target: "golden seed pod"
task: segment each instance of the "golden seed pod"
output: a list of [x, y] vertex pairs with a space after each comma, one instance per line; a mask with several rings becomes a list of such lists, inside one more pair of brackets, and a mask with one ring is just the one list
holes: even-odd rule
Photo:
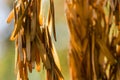
[[[37, 71], [40, 71], [41, 67], [41, 63], [42, 61], [43, 65], [48, 73], [46, 74], [50, 73], [48, 77], [47, 76], [47, 80], [62, 80], [63, 78], [62, 74], [61, 73], [59, 61], [57, 55], [58, 54], [54, 51], [53, 51], [55, 47], [53, 47], [53, 43], [52, 42], [50, 33], [48, 29], [50, 29], [47, 27], [52, 27], [53, 29], [53, 34], [56, 41], [55, 24], [54, 7], [54, 5], [53, 0], [50, 0], [50, 4], [48, 18], [45, 24], [43, 21], [43, 19], [40, 13], [41, 9], [41, 0], [17, 0], [16, 2], [15, 0], [14, 8], [10, 13], [7, 20], [7, 24], [8, 22], [9, 24], [14, 17], [14, 29], [10, 38], [11, 40], [15, 40], [16, 44], [16, 56], [17, 58], [15, 62], [16, 62], [15, 69], [16, 67], [17, 75], [17, 80], [28, 80], [28, 73], [27, 69], [29, 69], [29, 72], [32, 72], [32, 69], [36, 68]], [[49, 23], [52, 22], [52, 24], [46, 24]], [[57, 77], [52, 77], [55, 76]], [[55, 56], [57, 57], [54, 57]]]

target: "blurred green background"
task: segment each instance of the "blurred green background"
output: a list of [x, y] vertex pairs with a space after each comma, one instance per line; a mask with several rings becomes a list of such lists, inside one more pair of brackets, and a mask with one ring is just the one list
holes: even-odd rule
[[[16, 80], [16, 77], [14, 67], [15, 52], [14, 49], [14, 42], [10, 41], [9, 38], [11, 33], [13, 29], [13, 21], [9, 24], [6, 23], [6, 19], [10, 11], [11, 9], [12, 11], [13, 5], [14, 0], [0, 0], [0, 80]], [[55, 6], [55, 13], [56, 29], [57, 37], [57, 41], [56, 43], [53, 39], [53, 41], [55, 45], [58, 55], [59, 56], [62, 70], [62, 73], [65, 79], [66, 80], [70, 80], [69, 77], [68, 59], [68, 54], [67, 56], [68, 52], [69, 40], [69, 33], [65, 17], [64, 4], [64, 0], [54, 0]], [[32, 70], [34, 71], [31, 73], [29, 73], [29, 80], [45, 80], [45, 72], [42, 68], [41, 72], [36, 72], [36, 70]], [[46, 9], [47, 11], [46, 6], [48, 6], [47, 2], [50, 0], [42, 0], [45, 2], [43, 3], [45, 7], [43, 7], [46, 12]]]

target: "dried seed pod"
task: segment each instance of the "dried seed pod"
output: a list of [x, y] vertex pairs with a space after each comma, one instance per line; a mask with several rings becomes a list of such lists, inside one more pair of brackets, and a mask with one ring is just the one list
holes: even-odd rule
[[31, 42], [30, 37], [30, 24], [29, 26], [30, 22], [31, 21], [27, 20], [27, 25], [28, 23], [26, 32], [25, 37], [26, 35], [26, 50], [27, 56], [27, 60], [30, 61], [31, 54], [30, 56], [31, 43], [30, 40]]
[[[71, 77], [74, 80], [95, 80], [102, 79], [107, 80], [107, 79], [111, 80], [113, 79], [117, 80], [116, 76], [119, 75], [116, 71], [116, 69], [118, 70], [120, 69], [115, 66], [118, 65], [119, 65], [118, 55], [116, 58], [116, 44], [119, 44], [119, 33], [118, 29], [119, 25], [119, 20], [120, 18], [118, 14], [120, 10], [119, 9], [118, 7], [120, 3], [119, 4], [120, 1], [118, 0], [66, 0], [65, 4], [66, 17], [68, 22], [68, 26], [70, 31], [70, 45], [69, 58]], [[111, 30], [112, 27], [110, 26], [114, 26], [115, 31]], [[107, 61], [103, 58], [104, 57], [106, 57]], [[98, 62], [98, 59], [100, 59], [100, 62]], [[109, 74], [105, 72], [109, 71]], [[108, 68], [108, 64], [109, 66], [111, 68]], [[117, 52], [119, 51], [117, 48]], [[107, 41], [109, 40], [110, 42]], [[91, 69], [92, 67], [92, 71]]]
[[31, 46], [31, 61], [30, 59], [32, 66], [33, 70], [35, 67], [36, 54], [37, 52], [39, 55], [39, 52], [37, 48], [37, 44], [36, 46], [34, 41]]
[[116, 55], [119, 56], [120, 56], [120, 45], [116, 45]]
[[56, 37], [55, 26], [55, 18], [54, 9], [54, 5], [53, 0], [50, 0], [50, 9], [51, 17], [52, 21], [51, 19], [52, 23], [52, 25], [53, 33], [55, 41], [56, 41]]
[[46, 69], [51, 69], [51, 67], [49, 59], [47, 53], [43, 44], [39, 39], [38, 37], [37, 40], [38, 38], [37, 42], [39, 42], [35, 44], [37, 45], [40, 55], [40, 56], [43, 62]]
[[33, 73], [32, 72], [32, 68], [33, 70], [32, 63], [31, 62], [27, 62], [26, 65], [28, 66], [29, 72]]
[[25, 55], [23, 55], [22, 42], [22, 37], [21, 33], [18, 33], [18, 49], [20, 56], [20, 61], [23, 61], [24, 57], [23, 56]]
[[[48, 27], [52, 26], [50, 25], [52, 24], [46, 24], [52, 22], [53, 32], [53, 34], [56, 41], [55, 24], [54, 7], [53, 0], [50, 0], [50, 13], [48, 18], [50, 19], [46, 20], [47, 23], [42, 22], [42, 17], [40, 13], [41, 9], [41, 0], [16, 0], [14, 4], [14, 8], [10, 14], [7, 20], [8, 24], [13, 18], [15, 19], [14, 28], [14, 29], [10, 38], [11, 40], [15, 40], [16, 42], [16, 48], [17, 58], [15, 62], [16, 62], [17, 80], [28, 80], [28, 73], [27, 68], [29, 69], [29, 73], [30, 71], [31, 73], [33, 68], [34, 70], [35, 66], [37, 71], [40, 71], [41, 67], [41, 62], [43, 62], [43, 66], [44, 64], [46, 70], [49, 71], [50, 75], [52, 78], [52, 80], [59, 80], [63, 79], [63, 77], [60, 70], [60, 66], [58, 58], [55, 52], [56, 51], [52, 51], [54, 47], [52, 45], [51, 35], [50, 35]], [[47, 77], [48, 79], [50, 78], [48, 77]], [[55, 65], [52, 65], [53, 64]]]
[[12, 10], [8, 16], [7, 20], [7, 24], [8, 22], [9, 24], [14, 17], [14, 10]]

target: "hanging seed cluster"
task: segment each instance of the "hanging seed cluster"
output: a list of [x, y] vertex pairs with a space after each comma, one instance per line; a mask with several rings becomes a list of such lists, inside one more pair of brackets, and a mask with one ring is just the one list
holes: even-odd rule
[[120, 31], [120, 0], [66, 0], [66, 4], [65, 8], [66, 14], [67, 19], [70, 32], [70, 41], [71, 47], [70, 45], [69, 60], [71, 76], [72, 80], [120, 80], [120, 34], [119, 29]]
[[28, 80], [28, 72], [32, 72], [32, 69], [36, 68], [37, 71], [40, 71], [41, 67], [41, 63], [42, 61], [44, 68], [45, 66], [47, 76], [47, 80], [63, 80], [63, 77], [60, 70], [60, 66], [58, 58], [54, 48], [53, 44], [51, 40], [51, 36], [50, 34], [49, 27], [52, 27], [53, 33], [55, 39], [56, 41], [55, 24], [54, 11], [54, 7], [53, 0], [50, 0], [50, 4], [49, 11], [46, 23], [44, 22], [43, 21], [41, 14], [41, 0], [16, 0], [14, 3], [14, 8], [10, 13], [7, 20], [7, 23], [11, 22], [11, 21], [14, 17], [14, 29], [10, 38], [10, 39], [15, 41], [16, 57], [16, 63], [15, 67], [17, 72], [17, 80]]

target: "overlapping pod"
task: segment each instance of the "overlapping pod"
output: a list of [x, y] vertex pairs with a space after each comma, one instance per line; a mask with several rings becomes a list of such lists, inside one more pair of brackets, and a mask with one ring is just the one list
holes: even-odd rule
[[119, 33], [120, 27], [120, 0], [66, 0], [65, 4], [65, 9], [68, 25], [70, 32], [70, 45], [69, 58], [71, 77], [72, 80], [100, 80], [98, 79], [105, 80], [119, 80], [120, 78], [119, 79], [120, 73], [119, 75], [120, 69], [120, 63], [119, 65], [120, 57], [120, 31]]
[[[43, 62], [43, 64], [47, 72], [47, 80], [63, 80], [63, 75], [62, 77], [59, 61], [56, 53], [52, 42], [50, 33], [48, 29], [49, 26], [50, 28], [50, 24], [43, 23], [42, 18], [42, 16], [40, 16], [41, 6], [41, 0], [19, 0], [15, 1], [13, 10], [10, 13], [7, 20], [7, 23], [11, 22], [11, 21], [14, 17], [14, 29], [10, 38], [11, 40], [15, 40], [16, 53], [17, 57], [16, 62], [17, 78], [17, 80], [28, 80], [28, 69], [30, 73], [31, 71], [32, 73], [32, 68], [33, 70], [36, 66], [37, 71], [40, 71], [41, 67], [40, 62]], [[53, 0], [50, 0], [50, 7], [48, 16], [47, 23], [48, 23], [52, 22], [53, 32], [53, 34], [56, 41], [55, 24], [54, 6]]]

